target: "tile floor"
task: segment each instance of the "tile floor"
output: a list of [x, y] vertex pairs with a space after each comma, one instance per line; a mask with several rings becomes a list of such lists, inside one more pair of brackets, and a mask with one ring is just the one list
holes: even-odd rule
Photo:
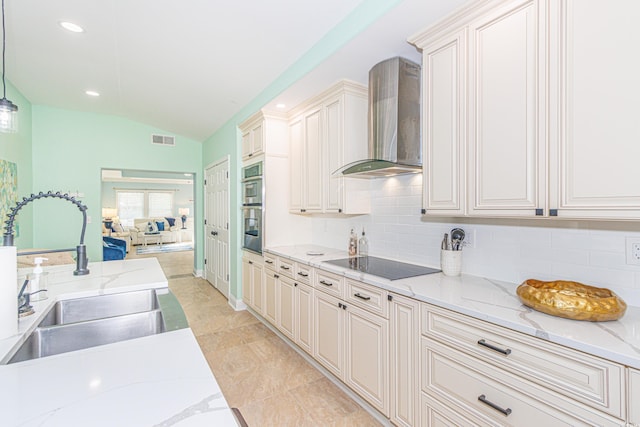
[[380, 424], [336, 386], [247, 311], [236, 312], [227, 303], [225, 297], [203, 279], [193, 277], [193, 251], [162, 254], [137, 255], [133, 249], [126, 258], [157, 257], [169, 281], [169, 286], [182, 304], [190, 325], [211, 368], [230, 406], [239, 408], [249, 427], [266, 426], [376, 426]]

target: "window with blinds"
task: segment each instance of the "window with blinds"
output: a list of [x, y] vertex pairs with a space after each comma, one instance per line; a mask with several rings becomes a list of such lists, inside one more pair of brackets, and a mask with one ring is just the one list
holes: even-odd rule
[[116, 191], [117, 201], [118, 216], [123, 226], [133, 226], [134, 218], [165, 217], [169, 217], [173, 216], [173, 205], [174, 193], [166, 191], [155, 191], [139, 190], [123, 191]]

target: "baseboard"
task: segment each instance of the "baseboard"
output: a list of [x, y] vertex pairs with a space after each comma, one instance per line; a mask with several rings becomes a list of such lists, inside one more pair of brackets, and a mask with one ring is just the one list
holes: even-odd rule
[[236, 311], [242, 311], [247, 309], [248, 308], [246, 304], [240, 299], [240, 300], [236, 299], [232, 294], [230, 294], [228, 300], [228, 304]]
[[204, 271], [201, 269], [194, 269], [194, 271], [193, 273], [195, 277], [204, 278]]
[[299, 347], [287, 337], [281, 333], [278, 329], [251, 308], [245, 305], [246, 309], [294, 350], [335, 385], [358, 404], [374, 418], [378, 421], [385, 427], [394, 427], [390, 420], [352, 390], [344, 383], [318, 362], [310, 355]]

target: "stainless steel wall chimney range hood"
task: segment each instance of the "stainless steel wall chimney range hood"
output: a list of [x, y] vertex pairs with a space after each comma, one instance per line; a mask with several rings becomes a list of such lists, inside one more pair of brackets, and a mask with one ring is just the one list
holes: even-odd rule
[[369, 93], [368, 132], [369, 142], [368, 151], [369, 159], [354, 162], [344, 166], [334, 173], [357, 178], [375, 178], [422, 171], [422, 153], [420, 135], [420, 65], [401, 57], [394, 57], [376, 64], [369, 72]]

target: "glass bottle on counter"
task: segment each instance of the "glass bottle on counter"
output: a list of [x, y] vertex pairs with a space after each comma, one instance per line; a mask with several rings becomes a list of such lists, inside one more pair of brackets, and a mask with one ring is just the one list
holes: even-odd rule
[[361, 257], [367, 257], [369, 252], [369, 245], [367, 237], [366, 237], [364, 228], [363, 228], [361, 237], [360, 238], [358, 242], [358, 252]]
[[357, 256], [358, 252], [358, 239], [357, 235], [354, 230], [355, 229], [351, 229], [350, 235], [349, 239], [348, 250], [349, 257], [353, 257]]

